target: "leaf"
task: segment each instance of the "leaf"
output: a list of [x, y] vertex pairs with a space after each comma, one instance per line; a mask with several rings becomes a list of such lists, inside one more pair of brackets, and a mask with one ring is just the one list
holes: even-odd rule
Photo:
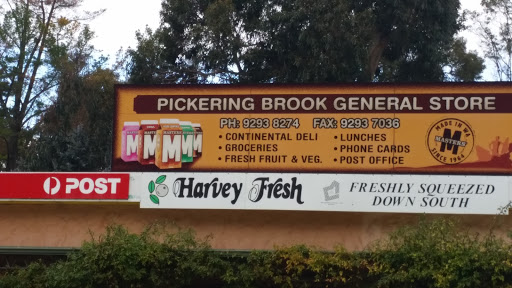
[[152, 181], [151, 181], [148, 186], [148, 189], [150, 193], [153, 193], [155, 189], [155, 183]]
[[156, 195], [152, 194], [151, 196], [150, 194], [150, 200], [154, 203], [158, 205], [159, 205], [159, 199]]
[[158, 177], [155, 182], [158, 184], [161, 184], [165, 181], [166, 177], [165, 175], [162, 175]]

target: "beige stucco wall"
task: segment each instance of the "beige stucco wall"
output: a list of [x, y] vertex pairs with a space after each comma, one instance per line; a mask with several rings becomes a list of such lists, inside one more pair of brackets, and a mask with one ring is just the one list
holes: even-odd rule
[[[71, 204], [67, 203], [37, 204], [17, 204], [5, 203], [0, 205], [0, 246], [51, 247], [79, 247], [84, 240], [90, 239], [89, 230], [97, 235], [103, 233], [106, 226], [111, 223], [123, 224], [134, 232], [141, 231], [146, 224], [158, 220], [170, 220], [183, 227], [193, 228], [199, 236], [214, 235], [210, 245], [217, 249], [270, 249], [277, 245], [287, 245], [299, 243], [313, 245], [329, 250], [340, 243], [350, 250], [360, 250], [376, 239], [404, 224], [413, 223], [419, 219], [420, 214], [325, 212], [215, 210], [186, 210], [140, 209], [138, 203], [128, 204]], [[464, 215], [460, 216], [446, 215], [428, 216], [429, 217], [452, 217], [460, 221], [462, 227], [469, 227], [475, 231], [486, 232], [496, 220], [499, 224], [498, 232], [504, 234], [512, 225], [512, 216], [500, 216]]]

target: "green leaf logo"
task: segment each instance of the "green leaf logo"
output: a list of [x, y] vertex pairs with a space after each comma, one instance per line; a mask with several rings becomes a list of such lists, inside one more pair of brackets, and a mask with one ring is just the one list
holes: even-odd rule
[[152, 181], [151, 181], [148, 186], [148, 189], [150, 193], [153, 193], [155, 189], [155, 183]]
[[158, 205], [159, 205], [159, 199], [156, 195], [152, 194], [150, 196], [150, 200], [154, 203]]
[[[150, 181], [148, 185], [148, 190], [150, 194], [149, 196], [151, 201], [155, 204], [159, 205], [160, 201], [160, 197], [162, 197], [166, 196], [168, 192], [168, 188], [166, 184], [161, 184], [166, 180], [166, 176], [165, 175], [161, 175], [154, 181]], [[157, 193], [153, 194], [152, 193], [156, 191], [156, 192]]]
[[155, 184], [161, 184], [165, 181], [166, 177], [165, 175], [162, 175], [158, 177], [155, 182], [157, 183]]

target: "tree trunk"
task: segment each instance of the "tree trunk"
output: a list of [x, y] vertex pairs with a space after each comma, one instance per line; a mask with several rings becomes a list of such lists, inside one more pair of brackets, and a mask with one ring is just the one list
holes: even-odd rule
[[388, 44], [388, 40], [387, 37], [383, 37], [380, 33], [375, 33], [369, 53], [368, 66], [368, 78], [372, 81], [374, 80], [375, 74], [379, 63], [383, 53]]
[[7, 164], [7, 171], [13, 171], [17, 168], [18, 150], [19, 144], [18, 146], [19, 136], [19, 131], [15, 131], [8, 137], [7, 144], [7, 151], [8, 155]]

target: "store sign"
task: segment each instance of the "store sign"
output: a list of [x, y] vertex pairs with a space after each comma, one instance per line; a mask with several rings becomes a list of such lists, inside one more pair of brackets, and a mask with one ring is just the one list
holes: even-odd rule
[[139, 86], [121, 85], [116, 87], [116, 107], [113, 149], [113, 171], [154, 171], [226, 172], [365, 173], [492, 174], [512, 174], [512, 89], [510, 85], [493, 83], [463, 84], [443, 83], [434, 85], [386, 85], [300, 86], [230, 86], [226, 85], [190, 86]]
[[99, 200], [127, 200], [129, 197], [129, 189], [130, 175], [126, 173], [0, 173], [0, 199], [40, 199], [53, 200], [76, 199]]
[[140, 202], [140, 208], [187, 209], [287, 210], [306, 211], [338, 211], [457, 214], [508, 214], [512, 181], [511, 176], [486, 176], [386, 174], [278, 173], [174, 172], [133, 172], [131, 173], [0, 173], [0, 200], [92, 200], [96, 201], [115, 200], [129, 200]]
[[509, 204], [509, 176], [455, 176], [344, 174], [287, 174], [265, 173], [132, 173], [132, 189], [139, 192], [141, 208], [188, 209], [236, 209], [261, 210], [334, 211], [382, 212], [415, 213], [470, 214], [508, 214], [508, 209], [502, 209]]

